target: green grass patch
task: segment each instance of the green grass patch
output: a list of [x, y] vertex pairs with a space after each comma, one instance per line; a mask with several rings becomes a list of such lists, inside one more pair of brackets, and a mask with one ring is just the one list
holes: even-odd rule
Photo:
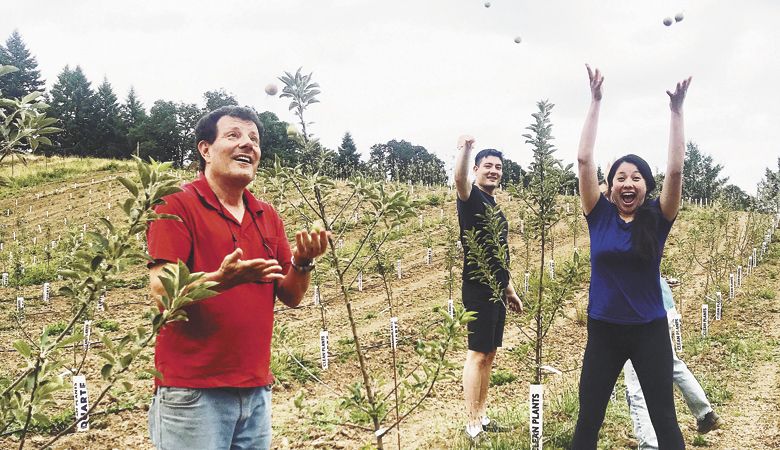
[[108, 319], [103, 319], [94, 322], [94, 326], [102, 330], [107, 331], [119, 331], [119, 325], [116, 321]]
[[517, 379], [517, 375], [508, 370], [504, 369], [497, 369], [492, 372], [490, 376], [490, 386], [499, 386], [511, 383]]
[[729, 391], [725, 384], [721, 382], [718, 378], [705, 374], [701, 374], [698, 379], [708, 398], [712, 404], [719, 405], [723, 405], [733, 398], [733, 393]]
[[66, 329], [68, 323], [61, 321], [46, 326], [44, 330], [44, 334], [48, 336], [56, 336]]

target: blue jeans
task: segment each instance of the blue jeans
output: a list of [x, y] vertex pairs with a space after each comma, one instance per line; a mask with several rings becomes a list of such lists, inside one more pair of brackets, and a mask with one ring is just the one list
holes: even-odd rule
[[[629, 410], [638, 444], [638, 449], [659, 449], [656, 435], [650, 419], [645, 400], [638, 378], [630, 360], [624, 364], [624, 372]], [[677, 357], [672, 341], [673, 365], [673, 382], [680, 390], [690, 411], [698, 420], [702, 420], [706, 414], [713, 410], [704, 391], [684, 362]], [[671, 320], [676, 314], [676, 309], [672, 309], [667, 312], [671, 329]]]
[[269, 449], [271, 442], [271, 386], [251, 388], [217, 388], [201, 389], [166, 387], [159, 387], [153, 398], [148, 414], [149, 433], [152, 441], [158, 450], [233, 449]]

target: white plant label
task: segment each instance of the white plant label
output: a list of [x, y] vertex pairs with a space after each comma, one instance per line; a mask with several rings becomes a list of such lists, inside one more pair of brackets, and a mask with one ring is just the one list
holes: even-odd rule
[[337, 249], [343, 249], [344, 245], [344, 242], [342, 238], [340, 238], [337, 242]]
[[7, 287], [8, 286], [8, 282], [9, 276], [8, 272], [3, 272], [0, 280], [3, 287]]
[[450, 298], [449, 297], [447, 307], [448, 313], [452, 319], [453, 317], [454, 319], [455, 310], [454, 306], [454, 302], [452, 298]]
[[87, 385], [85, 376], [81, 375], [73, 375], [73, 385], [74, 401], [75, 415], [78, 420], [76, 427], [77, 432], [89, 431], [89, 418], [87, 414], [89, 409]]
[[36, 227], [38, 228], [38, 233], [42, 233], [42, 228], [40, 224]]
[[397, 259], [396, 265], [397, 273], [397, 278], [400, 280], [402, 278], [401, 261], [400, 259]]
[[459, 251], [462, 251], [463, 247], [462, 248], [462, 243], [459, 239], [457, 242], [456, 240], [456, 246]]
[[709, 317], [708, 304], [702, 304], [701, 315], [701, 333], [702, 337], [707, 337], [708, 333], [708, 327]]
[[750, 256], [748, 258], [747, 270], [747, 274], [750, 275], [754, 266], [753, 262], [753, 258], [754, 257]]
[[321, 330], [320, 335], [320, 346], [321, 366], [323, 370], [328, 369], [328, 330]]
[[23, 321], [25, 317], [25, 304], [24, 297], [20, 296], [18, 296], [16, 300], [16, 304], [17, 312], [19, 319]]
[[398, 321], [397, 317], [392, 317], [390, 320], [391, 342], [391, 347], [394, 351], [397, 347], [398, 332], [398, 328], [397, 321]]
[[426, 257], [426, 265], [429, 265], [429, 267], [432, 263], [432, 248], [430, 247], [427, 248]]
[[552, 258], [549, 262], [549, 271], [550, 279], [554, 280], [555, 278], [555, 263], [553, 259]]
[[48, 282], [44, 282], [42, 289], [42, 301], [48, 303], [50, 300], [50, 283]]
[[715, 320], [719, 322], [722, 318], [722, 295], [720, 291], [719, 291], [717, 292], [716, 293], [716, 299]]
[[423, 228], [423, 217], [421, 214], [419, 217], [419, 227], [422, 228]]
[[735, 298], [735, 285], [734, 274], [729, 274], [729, 297], [728, 297], [730, 300]]
[[358, 291], [361, 292], [363, 291], [363, 274], [361, 270], [358, 274], [357, 282], [358, 284]]
[[98, 299], [97, 306], [97, 310], [104, 313], [105, 309], [106, 293], [104, 290], [100, 295]]
[[529, 291], [530, 272], [525, 272], [524, 277], [524, 293], [528, 293]]
[[755, 247], [753, 247], [752, 259], [753, 263], [753, 267], [756, 267], [757, 265], [757, 248]]
[[523, 235], [524, 235], [524, 220], [520, 220], [519, 227], [520, 225], [520, 234]]
[[529, 410], [530, 414], [529, 421], [529, 429], [531, 441], [531, 449], [538, 450], [542, 450], [543, 422], [543, 385], [531, 384], [529, 387]]
[[315, 284], [314, 288], [313, 299], [313, 303], [315, 306], [319, 306], [320, 304], [320, 297], [319, 286], [316, 286]]
[[83, 349], [85, 352], [89, 350], [90, 346], [91, 330], [91, 320], [85, 320], [83, 326], [83, 334], [84, 338], [83, 343]]
[[741, 287], [743, 275], [743, 269], [741, 265], [740, 265], [737, 267], [736, 284], [737, 287]]
[[444, 209], [442, 208], [440, 208], [440, 220], [443, 220], [444, 218]]
[[682, 340], [681, 319], [678, 313], [673, 320], [676, 351], [681, 353], [683, 346]]

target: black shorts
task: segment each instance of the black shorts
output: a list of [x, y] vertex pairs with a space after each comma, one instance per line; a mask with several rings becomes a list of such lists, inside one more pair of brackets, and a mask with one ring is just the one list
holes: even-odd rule
[[506, 319], [506, 308], [503, 302], [495, 302], [490, 300], [490, 294], [485, 292], [483, 287], [464, 281], [462, 288], [462, 299], [464, 307], [467, 311], [476, 311], [476, 320], [468, 323], [467, 327], [469, 332], [468, 339], [468, 350], [484, 353], [490, 353], [501, 347]]

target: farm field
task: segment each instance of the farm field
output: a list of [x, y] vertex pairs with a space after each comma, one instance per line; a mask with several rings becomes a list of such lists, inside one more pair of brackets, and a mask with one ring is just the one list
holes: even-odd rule
[[[756, 267], [747, 274], [747, 256], [761, 241], [775, 217], [685, 204], [670, 235], [661, 269], [681, 282], [673, 290], [683, 322], [683, 359], [698, 377], [726, 426], [705, 436], [697, 436], [695, 421], [678, 395], [677, 411], [687, 445], [718, 449], [753, 449], [780, 448], [780, 295], [780, 252], [774, 238]], [[23, 361], [11, 345], [18, 339], [64, 329], [73, 307], [58, 291], [57, 269], [83, 231], [95, 230], [101, 217], [119, 226], [126, 221], [121, 205], [128, 193], [115, 176], [136, 177], [133, 165], [126, 162], [54, 159], [48, 169], [40, 159], [26, 168], [17, 167], [15, 186], [0, 189], [0, 258], [9, 283], [0, 288], [0, 349], [3, 359], [0, 380], [14, 379]], [[277, 380], [273, 392], [274, 448], [373, 448], [373, 429], [360, 417], [350, 417], [339, 396], [361, 377], [340, 285], [324, 271], [314, 276], [320, 287], [320, 305], [315, 305], [313, 287], [297, 310], [278, 306], [272, 364]], [[389, 233], [383, 251], [394, 264], [389, 277], [366, 271], [362, 278], [363, 289], [351, 287], [352, 314], [374, 379], [392, 383], [393, 369], [389, 322], [397, 316], [398, 361], [415, 361], [415, 342], [426, 339], [445, 317], [449, 295], [447, 249], [455, 246], [446, 225], [457, 227], [454, 192], [445, 186], [386, 185], [385, 189], [410, 191], [416, 214]], [[579, 366], [585, 341], [585, 309], [588, 283], [583, 281], [557, 317], [545, 342], [544, 362], [563, 372], [545, 377], [545, 435], [549, 448], [564, 448], [571, 436], [576, 415]], [[147, 436], [146, 411], [152, 392], [152, 350], [148, 347], [132, 364], [129, 391], [111, 390], [90, 418], [90, 430], [61, 437], [52, 448], [152, 448]], [[504, 343], [492, 372], [489, 402], [491, 415], [516, 426], [516, 430], [481, 442], [479, 448], [520, 448], [528, 445], [528, 385], [534, 370], [528, 365], [527, 320], [515, 315], [508, 323]], [[462, 433], [463, 409], [459, 377], [465, 352], [461, 347], [445, 357], [454, 367], [434, 386], [429, 398], [400, 425], [401, 448], [470, 448]], [[148, 276], [142, 261], [111, 282], [105, 298], [105, 311], [94, 310], [92, 332], [114, 339], [149, 322]], [[588, 244], [584, 219], [577, 213], [576, 196], [559, 196], [562, 218], [553, 230], [553, 244], [545, 251], [561, 266], [578, 251], [586, 259]], [[525, 270], [538, 267], [538, 249], [532, 241], [528, 248], [520, 222], [525, 213], [523, 204], [502, 190], [496, 199], [509, 220], [512, 272], [519, 292]], [[620, 379], [601, 434], [600, 449], [636, 447]], [[75, 344], [68, 361], [67, 383], [73, 370], [86, 377], [91, 402], [101, 389], [101, 341], [92, 337], [89, 352]], [[72, 390], [57, 391], [52, 425], [33, 429], [26, 440], [30, 449], [42, 446], [74, 419]], [[289, 235], [305, 225], [295, 207], [276, 198], [267, 181], [259, 176], [251, 190], [280, 209]], [[713, 289], [706, 276], [713, 273], [724, 295], [722, 320], [714, 320], [715, 302], [709, 301], [708, 337], [701, 337], [701, 304]], [[731, 256], [745, 266], [743, 281], [730, 300], [717, 257]], [[367, 223], [363, 219], [342, 228], [340, 250], [352, 251]], [[329, 331], [329, 368], [320, 368], [320, 331], [324, 327]], [[456, 254], [453, 298], [458, 305], [462, 254]], [[18, 438], [5, 432], [0, 439], [1, 448], [19, 447]], [[336, 182], [336, 203], [348, 201], [346, 182]], [[399, 435], [395, 429], [385, 434], [385, 448], [396, 448]], [[43, 282], [52, 283], [49, 302], [42, 299]], [[16, 303], [19, 296], [24, 297], [24, 319], [20, 321]], [[711, 242], [739, 250], [712, 250]], [[389, 304], [385, 279], [393, 296]], [[178, 171], [183, 180], [193, 175]]]

